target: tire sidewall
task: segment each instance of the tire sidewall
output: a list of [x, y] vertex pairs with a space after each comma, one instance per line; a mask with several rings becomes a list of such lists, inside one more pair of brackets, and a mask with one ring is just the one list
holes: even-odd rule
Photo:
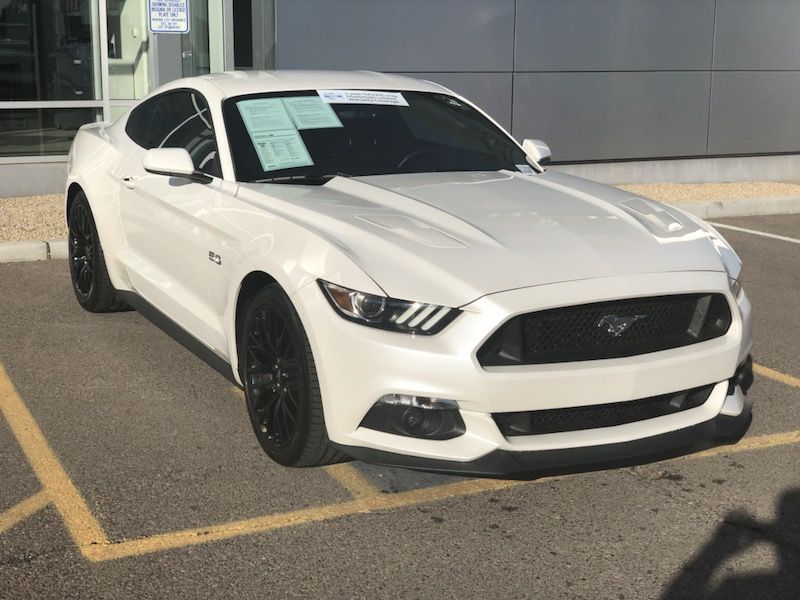
[[[241, 333], [239, 349], [239, 367], [241, 380], [245, 386], [245, 398], [248, 414], [255, 434], [262, 448], [273, 461], [286, 466], [291, 466], [298, 462], [303, 454], [309, 435], [311, 416], [311, 402], [320, 400], [311, 394], [318, 394], [318, 386], [312, 384], [311, 378], [314, 370], [309, 362], [313, 360], [308, 350], [308, 341], [300, 319], [289, 298], [276, 283], [266, 287], [252, 298], [246, 311]], [[249, 396], [246, 378], [247, 370], [247, 337], [257, 313], [265, 306], [275, 309], [284, 319], [290, 330], [290, 335], [300, 362], [302, 371], [302, 399], [299, 404], [298, 432], [287, 447], [276, 446], [260, 428], [261, 424], [253, 408], [253, 401]]]
[[92, 269], [92, 286], [88, 295], [84, 295], [78, 288], [72, 267], [74, 252], [71, 241], [71, 237], [68, 236], [68, 259], [70, 262], [70, 278], [75, 296], [81, 306], [90, 307], [96, 304], [98, 290], [97, 287], [98, 263], [100, 247], [97, 231], [92, 212], [85, 194], [81, 192], [76, 195], [71, 205], [68, 216], [68, 229], [72, 228], [72, 224], [76, 212], [81, 207], [87, 212], [90, 231], [94, 248], [94, 253]]

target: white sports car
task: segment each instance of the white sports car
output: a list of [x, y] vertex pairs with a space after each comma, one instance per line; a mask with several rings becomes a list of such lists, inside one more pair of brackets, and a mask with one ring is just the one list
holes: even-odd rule
[[464, 98], [435, 83], [373, 72], [228, 72], [177, 81], [155, 91], [116, 122], [84, 125], [71, 147], [66, 195], [70, 269], [77, 301], [88, 311], [103, 312], [132, 306], [150, 317], [243, 388], [255, 434], [267, 454], [281, 465], [313, 466], [353, 457], [378, 463], [452, 472], [495, 475], [580, 470], [651, 460], [741, 439], [750, 424], [751, 408], [745, 393], [751, 382], [751, 306], [740, 286], [741, 261], [718, 231], [683, 211], [592, 182], [542, 169], [548, 146], [530, 139], [519, 145], [496, 122]]

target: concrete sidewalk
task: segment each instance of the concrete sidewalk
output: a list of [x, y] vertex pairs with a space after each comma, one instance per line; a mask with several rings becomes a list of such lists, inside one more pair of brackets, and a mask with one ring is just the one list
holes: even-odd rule
[[[616, 186], [632, 193], [677, 206], [701, 218], [715, 218], [800, 213], [800, 184], [784, 182], [758, 181], [743, 182], [686, 184], [666, 183], [640, 184], [621, 184]], [[0, 262], [32, 261], [66, 257], [66, 229], [62, 194], [11, 198], [0, 198]]]

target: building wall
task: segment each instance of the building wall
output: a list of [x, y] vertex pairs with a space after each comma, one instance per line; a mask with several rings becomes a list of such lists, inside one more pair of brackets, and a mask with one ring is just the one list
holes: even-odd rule
[[518, 138], [537, 137], [549, 142], [556, 161], [664, 158], [800, 152], [800, 120], [795, 115], [800, 102], [800, 2], [789, 0], [410, 0], [399, 2], [364, 0], [277, 0], [277, 68], [365, 69], [403, 73], [437, 81], [472, 99], [491, 113]]

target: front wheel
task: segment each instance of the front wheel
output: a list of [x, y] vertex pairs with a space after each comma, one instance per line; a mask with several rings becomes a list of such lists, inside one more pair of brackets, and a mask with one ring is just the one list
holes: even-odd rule
[[324, 465], [348, 459], [332, 447], [327, 435], [318, 380], [314, 360], [305, 331], [290, 300], [277, 284], [267, 286], [252, 299], [246, 312], [240, 339], [239, 362], [249, 416], [259, 443], [270, 458], [284, 466], [305, 467]]
[[106, 267], [103, 251], [98, 237], [96, 225], [87, 200], [83, 192], [79, 192], [72, 202], [68, 215], [68, 256], [72, 286], [77, 300], [81, 307], [90, 312], [109, 312], [127, 309], [123, 301], [118, 300], [116, 291], [111, 283]]

